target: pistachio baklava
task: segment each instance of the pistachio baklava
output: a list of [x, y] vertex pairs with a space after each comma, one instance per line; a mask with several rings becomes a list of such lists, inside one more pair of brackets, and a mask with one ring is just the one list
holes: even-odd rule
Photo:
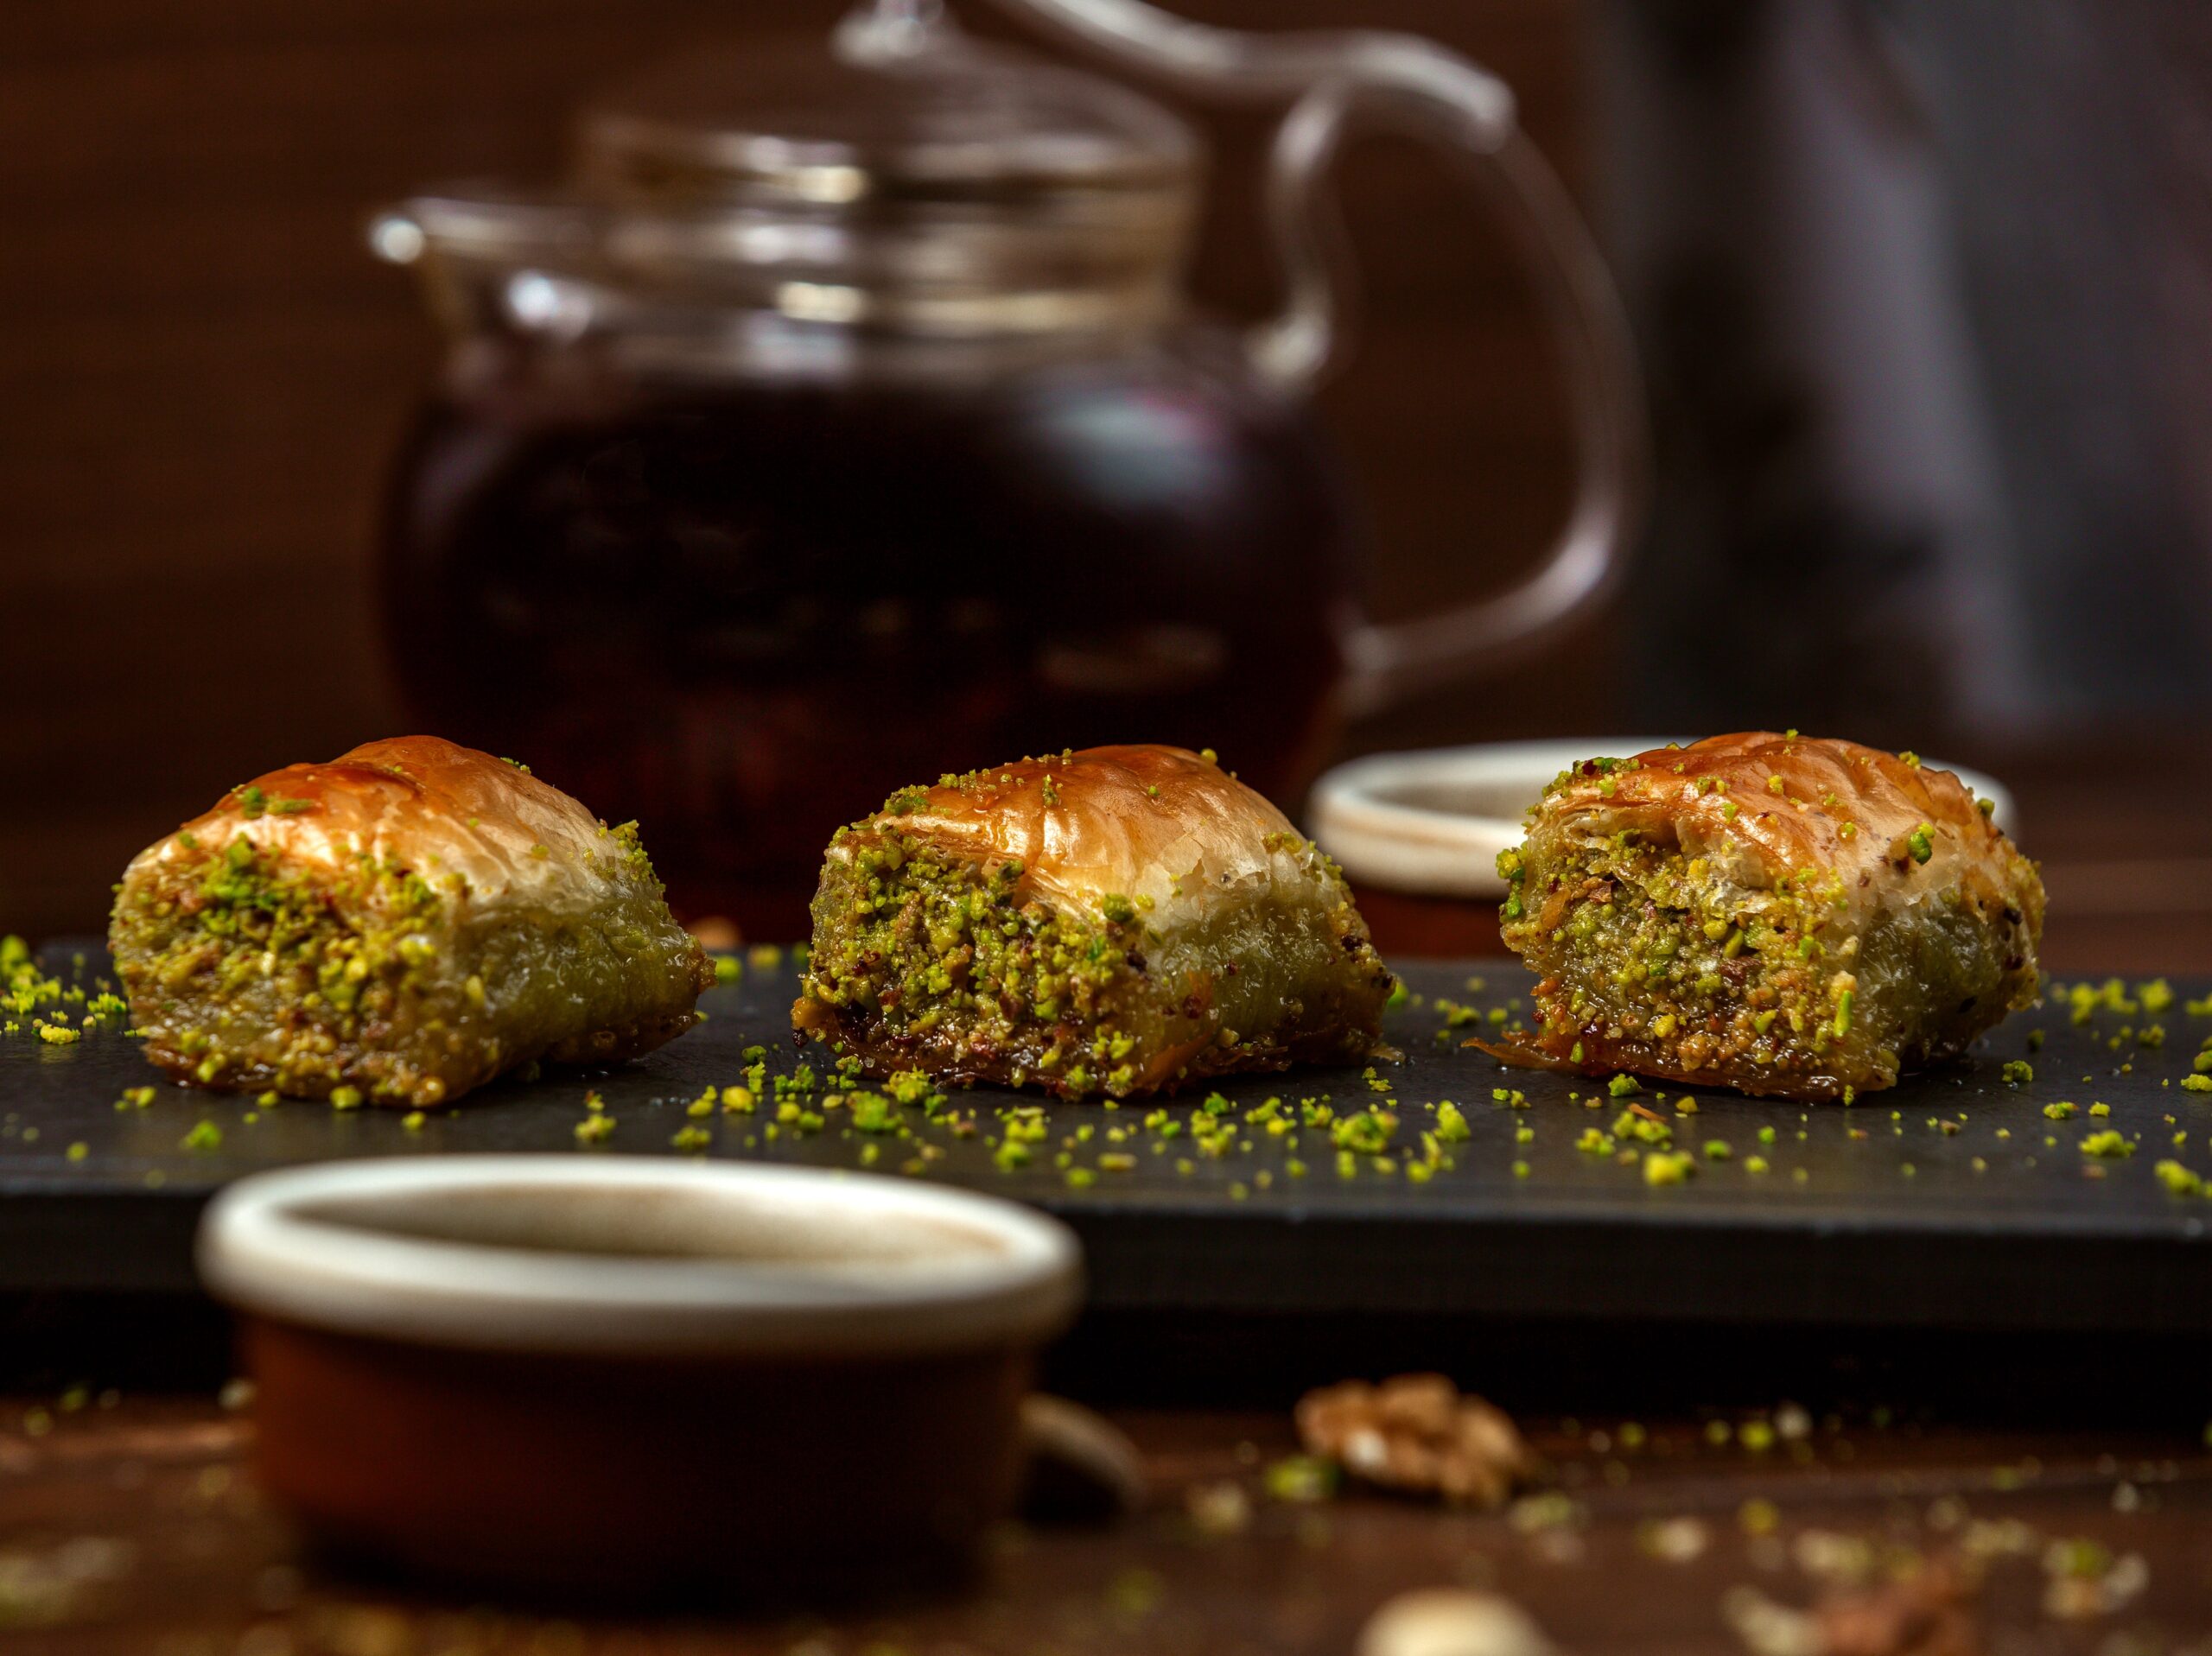
[[498, 1075], [532, 1062], [612, 1063], [648, 1051], [690, 1028], [714, 972], [697, 943], [674, 922], [633, 824], [611, 828], [522, 766], [429, 736], [370, 742], [327, 764], [291, 765], [230, 791], [214, 808], [140, 853], [119, 885], [110, 936], [116, 965], [150, 1059], [182, 1079], [213, 1088], [416, 1107], [449, 1101]]
[[1840, 1097], [1893, 1085], [1902, 1071], [1949, 1057], [2036, 994], [2044, 894], [2038, 874], [1955, 775], [1852, 742], [1751, 732], [1578, 765], [1552, 783], [1529, 816], [1524, 843], [1499, 859], [1510, 891], [1501, 913], [1503, 939], [1535, 973], [1536, 1027], [1484, 1046], [1504, 1059], [1599, 1075], [1622, 1072], [1808, 1101]]
[[1381, 1014], [1394, 987], [1337, 868], [1267, 801], [1205, 756], [1164, 746], [1113, 746], [997, 766], [895, 794], [879, 812], [838, 832], [830, 845], [813, 908], [813, 947], [793, 1017], [795, 1028], [880, 1077], [915, 1069], [940, 1080], [1034, 1085], [1063, 1098], [1139, 1095], [1235, 1071], [1279, 1069], [1296, 1062], [1359, 1062], [1381, 1050]]

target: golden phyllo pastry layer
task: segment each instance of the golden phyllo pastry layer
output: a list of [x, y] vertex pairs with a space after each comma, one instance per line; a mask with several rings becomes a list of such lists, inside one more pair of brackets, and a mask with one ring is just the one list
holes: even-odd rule
[[1263, 798], [1204, 756], [1170, 747], [1120, 746], [995, 767], [896, 794], [879, 813], [838, 832], [829, 848], [814, 907], [815, 938], [793, 1025], [880, 1078], [910, 1070], [950, 1081], [1033, 1084], [1062, 1097], [1139, 1095], [1224, 1073], [1363, 1059], [1380, 1047], [1380, 1013], [1394, 987], [1336, 867]]
[[1955, 775], [1851, 742], [1751, 732], [1578, 765], [1554, 781], [1529, 816], [1524, 845], [1500, 858], [1511, 890], [1502, 912], [1503, 939], [1536, 974], [1536, 1028], [1523, 1039], [1493, 1044], [1500, 1056], [1598, 1074], [1620, 1072], [1802, 1099], [1824, 1099], [1891, 1086], [1904, 1070], [1951, 1056], [2036, 994], [2044, 894], [2037, 871]]
[[370, 742], [327, 764], [292, 765], [244, 786], [133, 860], [119, 888], [110, 934], [112, 952], [149, 1059], [181, 1077], [210, 1087], [410, 1106], [447, 1102], [499, 1074], [537, 1060], [608, 1063], [652, 1050], [696, 1022], [696, 1001], [714, 975], [698, 944], [674, 922], [632, 824], [609, 829], [571, 798], [506, 761], [429, 736]]

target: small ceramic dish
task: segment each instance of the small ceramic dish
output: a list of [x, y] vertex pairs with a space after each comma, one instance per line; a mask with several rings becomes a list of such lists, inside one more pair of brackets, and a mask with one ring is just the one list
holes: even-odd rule
[[198, 1240], [203, 1281], [238, 1313], [241, 1353], [257, 1388], [257, 1464], [265, 1486], [323, 1546], [359, 1561], [479, 1587], [582, 1598], [703, 1597], [779, 1602], [935, 1583], [965, 1570], [983, 1527], [1007, 1510], [1020, 1469], [1016, 1422], [1035, 1350], [1071, 1321], [1081, 1293], [1078, 1247], [1058, 1222], [1004, 1201], [887, 1178], [728, 1164], [518, 1156], [360, 1161], [291, 1170], [242, 1180], [212, 1203]]
[[[1614, 737], [1519, 742], [1370, 756], [1338, 766], [1319, 779], [1310, 797], [1310, 828], [1318, 844], [1340, 864], [1354, 883], [1382, 890], [1446, 898], [1502, 899], [1505, 886], [1495, 870], [1497, 853], [1521, 843], [1522, 815], [1560, 771], [1596, 754], [1636, 754], [1681, 738]], [[2017, 837], [2013, 803], [2005, 789], [1979, 772], [1929, 760], [1929, 767], [1953, 771], [1969, 789], [1996, 802], [1996, 822]]]

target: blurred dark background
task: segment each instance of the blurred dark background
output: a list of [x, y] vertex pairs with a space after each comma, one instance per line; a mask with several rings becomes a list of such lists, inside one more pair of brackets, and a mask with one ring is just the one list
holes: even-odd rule
[[[1611, 249], [1645, 350], [1660, 466], [1650, 528], [1622, 599], [1535, 658], [1344, 730], [1340, 752], [1506, 737], [1797, 725], [1982, 763], [2018, 787], [2033, 852], [2052, 862], [2055, 932], [2094, 919], [2080, 949], [2118, 966], [2188, 963], [2212, 907], [2212, 580], [2206, 286], [2212, 271], [2212, 17], [2146, 0], [1948, 0], [1922, 7], [1789, 0], [1204, 0], [1189, 15], [1253, 29], [1356, 23], [1425, 33], [1493, 67]], [[370, 601], [379, 498], [393, 454], [442, 352], [413, 284], [365, 251], [368, 211], [442, 177], [553, 173], [576, 104], [614, 73], [709, 40], [831, 26], [839, 8], [813, 0], [330, 0], [309, 9], [283, 0], [82, 0], [12, 15], [0, 69], [0, 653], [13, 694], [0, 747], [0, 930], [88, 930], [130, 853], [240, 779], [393, 731], [402, 720]], [[1570, 456], [1559, 390], [1533, 297], [1445, 167], [1413, 145], [1378, 139], [1354, 150], [1342, 175], [1364, 289], [1356, 354], [1321, 400], [1359, 485], [1376, 612], [1402, 616], [1497, 586], [1541, 549], [1566, 501]], [[1224, 113], [1181, 104], [1214, 145], [1214, 183], [1192, 283], [1207, 308], [1257, 317], [1277, 298], [1255, 206], [1258, 157], [1275, 111]], [[978, 34], [1019, 34], [978, 3], [960, 16]]]

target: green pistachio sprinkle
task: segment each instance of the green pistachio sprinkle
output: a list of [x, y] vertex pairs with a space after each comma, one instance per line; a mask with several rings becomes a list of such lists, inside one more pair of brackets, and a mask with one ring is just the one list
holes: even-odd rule
[[[2169, 1193], [2177, 1196], [2202, 1196], [2206, 1187], [2202, 1177], [2179, 1162], [2171, 1159], [2164, 1159], [2156, 1164], [2153, 1172]], [[2212, 1428], [2208, 1428], [2208, 1443], [2212, 1443]]]

